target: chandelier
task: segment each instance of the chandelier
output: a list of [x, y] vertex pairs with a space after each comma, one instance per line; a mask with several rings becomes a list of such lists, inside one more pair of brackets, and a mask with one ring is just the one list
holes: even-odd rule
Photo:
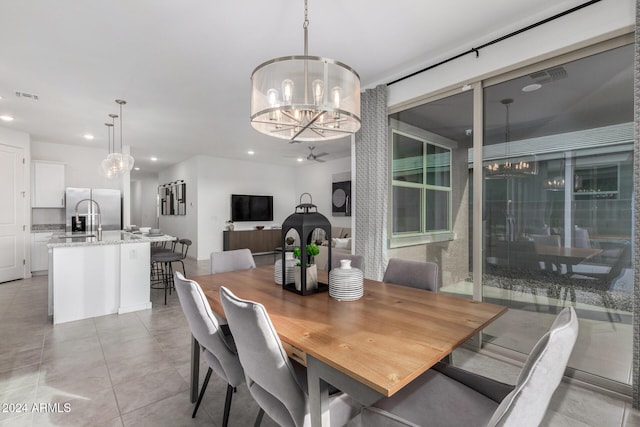
[[506, 112], [505, 141], [505, 159], [492, 161], [484, 166], [486, 178], [506, 178], [508, 177], [519, 178], [537, 175], [537, 163], [534, 155], [520, 156], [516, 159], [510, 159], [510, 146], [511, 136], [509, 108], [514, 99], [507, 98], [500, 101], [505, 106]]
[[338, 61], [316, 56], [308, 56], [308, 6], [305, 0], [304, 19], [304, 55], [275, 58], [263, 63], [254, 69], [251, 78], [252, 83], [251, 104], [251, 123], [254, 129], [265, 134], [279, 138], [288, 139], [292, 142], [329, 140], [340, 138], [358, 131], [360, 127], [360, 80], [358, 75], [352, 68]]
[[[113, 114], [108, 114], [112, 119], [112, 124], [105, 123], [109, 130], [109, 152], [107, 157], [101, 162], [101, 171], [104, 176], [110, 179], [128, 172], [132, 169], [135, 161], [132, 156], [123, 152], [123, 134], [122, 130], [123, 126], [122, 113], [122, 105], [126, 104], [125, 100], [118, 99], [114, 101], [120, 106], [120, 116]], [[120, 150], [117, 152], [115, 141], [115, 118], [120, 117]], [[113, 128], [113, 151], [111, 151], [111, 128]]]
[[[544, 190], [554, 192], [565, 191], [566, 187], [567, 187], [565, 179], [565, 165], [566, 159], [563, 158], [561, 162], [560, 174], [546, 179], [543, 183]], [[580, 175], [573, 173], [575, 174], [569, 175], [573, 181], [573, 191], [578, 191], [582, 186], [582, 179]]]

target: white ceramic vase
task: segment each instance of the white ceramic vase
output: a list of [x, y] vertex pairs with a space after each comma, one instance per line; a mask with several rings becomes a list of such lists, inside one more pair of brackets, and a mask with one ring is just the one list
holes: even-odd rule
[[[312, 264], [307, 266], [306, 273], [306, 286], [307, 290], [316, 290], [318, 286], [317, 264]], [[295, 285], [297, 291], [301, 291], [301, 266], [295, 266]]]

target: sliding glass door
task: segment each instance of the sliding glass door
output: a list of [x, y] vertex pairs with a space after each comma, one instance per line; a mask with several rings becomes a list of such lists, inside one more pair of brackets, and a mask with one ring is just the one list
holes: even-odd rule
[[632, 308], [633, 294], [632, 219], [633, 205], [633, 45], [627, 45], [525, 74], [484, 88], [483, 170], [483, 226], [484, 230], [482, 295], [484, 300], [509, 306], [509, 312], [485, 330], [483, 342], [526, 354], [551, 323], [556, 313], [566, 306], [574, 306], [580, 319], [580, 334], [569, 365], [573, 369], [620, 383], [630, 384], [632, 364]]
[[623, 38], [596, 46], [523, 69], [434, 96], [390, 115], [391, 197], [389, 256], [436, 261], [440, 267], [439, 291], [509, 306], [509, 312], [485, 329], [481, 341], [485, 347], [517, 357], [527, 355], [536, 341], [547, 331], [556, 314], [565, 306], [574, 306], [580, 319], [580, 334], [569, 365], [570, 371], [583, 379], [625, 392], [631, 382], [633, 347], [632, 331], [633, 291], [633, 137], [633, 45]]

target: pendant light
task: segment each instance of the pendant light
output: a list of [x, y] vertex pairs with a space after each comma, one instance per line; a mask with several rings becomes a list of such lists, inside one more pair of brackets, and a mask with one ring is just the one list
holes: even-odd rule
[[573, 180], [573, 191], [577, 191], [582, 185], [582, 181], [581, 177], [577, 174], [572, 174], [566, 175], [565, 168], [571, 166], [566, 166], [567, 159], [563, 157], [560, 161], [560, 171], [559, 175], [547, 178], [543, 183], [543, 188], [547, 191], [556, 192], [565, 191], [567, 186], [565, 179], [569, 178]]
[[514, 99], [507, 98], [500, 101], [505, 107], [506, 113], [505, 138], [505, 156], [504, 160], [500, 160], [492, 161], [484, 167], [486, 173], [485, 178], [522, 178], [534, 175], [537, 175], [537, 162], [534, 155], [520, 156], [516, 159], [510, 159], [511, 130], [510, 125], [510, 107]]
[[[115, 153], [115, 119], [119, 116], [114, 114], [108, 114], [112, 121], [112, 123], [104, 123], [108, 130], [108, 155], [101, 163], [101, 174], [108, 179], [112, 179], [120, 174], [120, 159], [118, 153]], [[113, 145], [112, 142], [112, 134], [113, 136]]]
[[308, 55], [308, 3], [304, 1], [304, 55], [281, 57], [269, 60], [255, 68], [251, 77], [252, 86], [251, 99], [251, 123], [253, 128], [260, 132], [277, 138], [288, 139], [292, 142], [329, 140], [343, 137], [358, 131], [361, 125], [360, 116], [360, 78], [353, 69], [341, 62], [326, 58]]
[[119, 104], [120, 110], [120, 165], [120, 174], [126, 173], [133, 169], [134, 164], [135, 160], [132, 156], [126, 153], [123, 153], [123, 120], [122, 107], [127, 101], [120, 99], [116, 99], [115, 102]]

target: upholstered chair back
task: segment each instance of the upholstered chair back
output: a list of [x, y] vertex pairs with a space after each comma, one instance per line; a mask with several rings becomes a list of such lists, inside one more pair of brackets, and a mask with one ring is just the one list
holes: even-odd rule
[[211, 263], [210, 270], [211, 274], [242, 270], [246, 270], [256, 268], [255, 261], [251, 252], [249, 249], [239, 249], [235, 250], [218, 252], [211, 252], [210, 259]]
[[431, 262], [425, 262], [401, 259], [399, 258], [391, 258], [388, 263], [382, 282], [390, 283], [428, 290], [436, 292], [438, 288], [438, 264]]
[[301, 427], [308, 412], [307, 401], [303, 386], [298, 382], [294, 368], [286, 353], [265, 309], [261, 304], [240, 299], [225, 287], [220, 287], [220, 293], [222, 305], [237, 347], [239, 356], [245, 372], [247, 385], [251, 394], [263, 410], [280, 426]]
[[489, 427], [502, 426], [534, 427], [540, 425], [553, 394], [561, 380], [578, 335], [579, 326], [575, 310], [571, 307], [567, 307], [557, 316], [550, 329], [536, 344], [532, 350], [517, 380], [515, 389], [501, 402], [488, 424]]
[[213, 313], [204, 293], [197, 282], [185, 279], [182, 273], [174, 272], [174, 282], [180, 303], [190, 328], [191, 332], [202, 348], [209, 353], [205, 357], [217, 375], [234, 387], [244, 382], [244, 373], [241, 364], [230, 337], [225, 337], [221, 331], [217, 320]]

